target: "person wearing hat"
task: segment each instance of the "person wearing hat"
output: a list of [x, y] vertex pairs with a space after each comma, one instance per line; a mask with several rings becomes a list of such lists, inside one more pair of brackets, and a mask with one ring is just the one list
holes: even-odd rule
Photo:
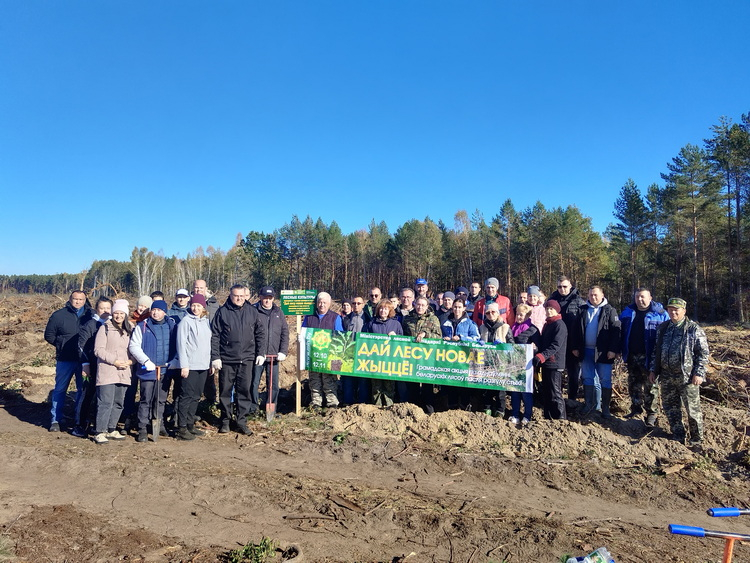
[[[436, 313], [436, 314], [441, 325], [448, 319], [452, 312], [453, 303], [457, 296], [451, 291], [447, 291], [442, 293], [441, 304]], [[461, 298], [465, 300], [465, 295]]]
[[594, 285], [589, 289], [587, 305], [581, 309], [578, 321], [571, 336], [575, 341], [572, 353], [582, 360], [582, 376], [584, 384], [585, 404], [583, 415], [585, 416], [600, 408], [603, 418], [611, 417], [609, 408], [612, 395], [612, 370], [614, 361], [620, 350], [620, 340], [621, 324], [616, 310], [607, 301], [600, 286]]
[[652, 384], [659, 383], [663, 409], [668, 420], [673, 437], [684, 444], [686, 437], [682, 411], [683, 404], [686, 411], [690, 433], [690, 446], [699, 446], [704, 439], [703, 420], [700, 405], [700, 386], [706, 379], [706, 369], [709, 358], [708, 342], [704, 331], [697, 323], [686, 316], [686, 300], [672, 297], [667, 304], [667, 310], [670, 320], [661, 324], [657, 330], [656, 339], [651, 360], [652, 370], [649, 375], [649, 379]]
[[206, 379], [211, 369], [211, 341], [212, 335], [205, 296], [201, 294], [196, 294], [191, 297], [189, 311], [177, 326], [176, 348], [180, 366], [179, 373], [179, 378], [181, 382], [179, 386], [179, 399], [176, 403], [177, 424], [178, 428], [176, 438], [183, 440], [193, 440], [197, 436], [203, 436], [204, 432], [195, 426], [197, 410], [201, 394], [204, 388]]
[[[279, 306], [274, 303], [275, 291], [271, 286], [264, 286], [259, 293], [260, 300], [253, 305], [257, 310], [260, 321], [266, 325], [266, 348], [260, 352], [266, 359], [261, 365], [256, 364], [253, 369], [253, 377], [251, 385], [251, 397], [250, 414], [257, 414], [260, 409], [259, 384], [264, 372], [266, 373], [266, 386], [267, 392], [271, 393], [272, 403], [277, 403], [279, 389], [278, 364], [286, 359], [289, 346], [289, 331], [286, 319]], [[268, 356], [276, 356], [276, 360], [272, 365]]]
[[515, 318], [512, 305], [509, 298], [498, 293], [499, 289], [499, 283], [498, 279], [494, 277], [489, 277], [485, 282], [485, 297], [477, 301], [473, 311], [472, 320], [479, 326], [484, 322], [484, 312], [485, 308], [488, 303], [496, 303], [498, 306], [500, 320], [507, 323]]
[[546, 311], [544, 305], [543, 295], [539, 287], [535, 285], [527, 287], [527, 304], [532, 307], [531, 316], [530, 315], [531, 321], [538, 329], [541, 333], [546, 323]]
[[[173, 318], [167, 316], [167, 303], [163, 300], [156, 300], [151, 304], [150, 318], [140, 322], [133, 331], [128, 348], [132, 356], [140, 367], [136, 372], [140, 386], [140, 401], [137, 414], [138, 422], [138, 431], [137, 442], [148, 442], [148, 427], [150, 418], [162, 418], [167, 397], [167, 393], [156, 386], [156, 368], [160, 367], [164, 373], [171, 367], [177, 367], [176, 355], [176, 323]], [[157, 408], [152, 417], [152, 407], [156, 395], [158, 395]], [[166, 436], [166, 430], [161, 426], [160, 432]]]
[[553, 420], [566, 419], [566, 410], [562, 395], [562, 376], [565, 366], [565, 356], [567, 344], [567, 328], [562, 319], [560, 306], [558, 302], [550, 299], [545, 302], [546, 321], [542, 331], [537, 353], [533, 358], [533, 365], [542, 367], [541, 395], [543, 406], [544, 418]]
[[128, 300], [119, 299], [114, 302], [111, 315], [97, 331], [94, 347], [94, 354], [98, 361], [96, 376], [96, 389], [97, 403], [94, 442], [98, 444], [104, 444], [111, 440], [121, 440], [126, 438], [115, 429], [123, 408], [125, 394], [130, 383], [133, 360], [129, 350], [129, 345], [133, 328], [128, 320], [129, 310]]
[[662, 305], [652, 299], [650, 291], [642, 287], [635, 290], [633, 303], [627, 306], [620, 316], [622, 326], [621, 335], [622, 360], [626, 364], [628, 372], [628, 387], [631, 400], [631, 411], [625, 418], [633, 418], [639, 416], [645, 410], [647, 427], [654, 428], [657, 418], [658, 387], [649, 382], [652, 352], [655, 341], [657, 328], [670, 318]]
[[433, 312], [437, 312], [439, 308], [439, 303], [435, 300], [431, 298], [429, 291], [429, 286], [426, 278], [416, 278], [414, 287], [415, 295], [415, 301], [420, 297], [426, 298], [430, 307]]
[[182, 288], [177, 291], [175, 295], [175, 300], [168, 311], [168, 315], [174, 318], [177, 323], [188, 313], [188, 307], [190, 303], [190, 294], [187, 289]]

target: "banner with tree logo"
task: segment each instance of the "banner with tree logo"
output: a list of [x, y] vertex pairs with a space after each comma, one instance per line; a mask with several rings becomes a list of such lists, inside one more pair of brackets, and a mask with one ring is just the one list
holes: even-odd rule
[[473, 342], [453, 342], [440, 340], [426, 339], [419, 343], [410, 337], [334, 331], [324, 329], [302, 328], [300, 335], [301, 348], [300, 359], [300, 369], [351, 376], [396, 380], [473, 388], [529, 392], [533, 391], [532, 345], [501, 344], [496, 345]]

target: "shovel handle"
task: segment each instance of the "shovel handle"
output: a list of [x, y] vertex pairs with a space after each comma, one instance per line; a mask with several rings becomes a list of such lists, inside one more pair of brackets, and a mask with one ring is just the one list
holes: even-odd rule
[[715, 517], [733, 517], [750, 514], [750, 509], [742, 509], [734, 507], [721, 507], [717, 508], [710, 508], [707, 512], [710, 516]]

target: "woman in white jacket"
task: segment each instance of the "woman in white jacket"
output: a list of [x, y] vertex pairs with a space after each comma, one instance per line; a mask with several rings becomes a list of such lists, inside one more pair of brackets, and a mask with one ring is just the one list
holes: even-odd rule
[[198, 404], [209, 372], [211, 351], [211, 330], [205, 297], [200, 294], [194, 294], [191, 299], [189, 311], [177, 326], [177, 337], [176, 341], [177, 355], [181, 371], [182, 382], [177, 412], [179, 430], [177, 434], [177, 439], [192, 440], [197, 436], [205, 433], [194, 426]]

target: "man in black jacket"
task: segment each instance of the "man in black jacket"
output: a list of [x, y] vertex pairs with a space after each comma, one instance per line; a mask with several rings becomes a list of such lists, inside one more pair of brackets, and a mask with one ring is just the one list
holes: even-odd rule
[[621, 332], [621, 324], [617, 311], [607, 301], [600, 286], [594, 285], [589, 289], [587, 306], [581, 310], [575, 332], [573, 333], [574, 341], [573, 354], [582, 360], [582, 374], [586, 403], [583, 415], [587, 415], [600, 407], [604, 418], [610, 418], [609, 408], [612, 394], [611, 374], [614, 361], [621, 348], [620, 336]]
[[[568, 330], [568, 334], [572, 334], [575, 329], [580, 310], [586, 305], [586, 301], [580, 295], [577, 288], [573, 287], [572, 282], [567, 276], [562, 275], [557, 280], [557, 290], [552, 293], [550, 299], [557, 301], [560, 306], [562, 319]], [[578, 395], [581, 366], [580, 359], [572, 353], [572, 339], [568, 337], [568, 342], [565, 359], [565, 366], [568, 376], [568, 398], [566, 402], [567, 409], [575, 409], [578, 405], [576, 400]]]
[[[253, 305], [257, 310], [261, 321], [266, 325], [266, 349], [258, 351], [266, 358], [263, 363], [256, 363], [253, 369], [251, 415], [256, 414], [260, 411], [259, 385], [262, 374], [266, 371], [266, 388], [272, 403], [277, 403], [279, 388], [278, 371], [278, 362], [283, 362], [287, 358], [289, 343], [289, 331], [285, 316], [281, 310], [274, 302], [275, 293], [273, 288], [268, 285], [260, 289], [260, 300]], [[269, 356], [276, 356], [276, 361], [272, 365]]]
[[237, 411], [237, 432], [248, 435], [252, 434], [247, 425], [247, 417], [252, 408], [252, 386], [253, 364], [261, 366], [265, 363], [264, 352], [267, 348], [266, 335], [266, 326], [260, 317], [256, 308], [246, 302], [243, 285], [234, 285], [230, 290], [230, 295], [226, 302], [216, 313], [211, 323], [212, 332], [211, 351], [212, 367], [219, 371], [219, 398], [221, 417], [220, 433], [228, 433], [232, 414], [232, 389], [234, 388]]
[[82, 291], [78, 290], [72, 292], [66, 305], [53, 313], [48, 321], [44, 334], [45, 340], [56, 348], [56, 365], [55, 386], [52, 392], [51, 401], [51, 415], [50, 432], [59, 432], [63, 414], [65, 398], [71, 381], [74, 376], [76, 381], [76, 405], [80, 404], [83, 398], [83, 384], [80, 357], [78, 346], [78, 338], [81, 326], [85, 324], [91, 317], [91, 310], [87, 303], [86, 294]]

